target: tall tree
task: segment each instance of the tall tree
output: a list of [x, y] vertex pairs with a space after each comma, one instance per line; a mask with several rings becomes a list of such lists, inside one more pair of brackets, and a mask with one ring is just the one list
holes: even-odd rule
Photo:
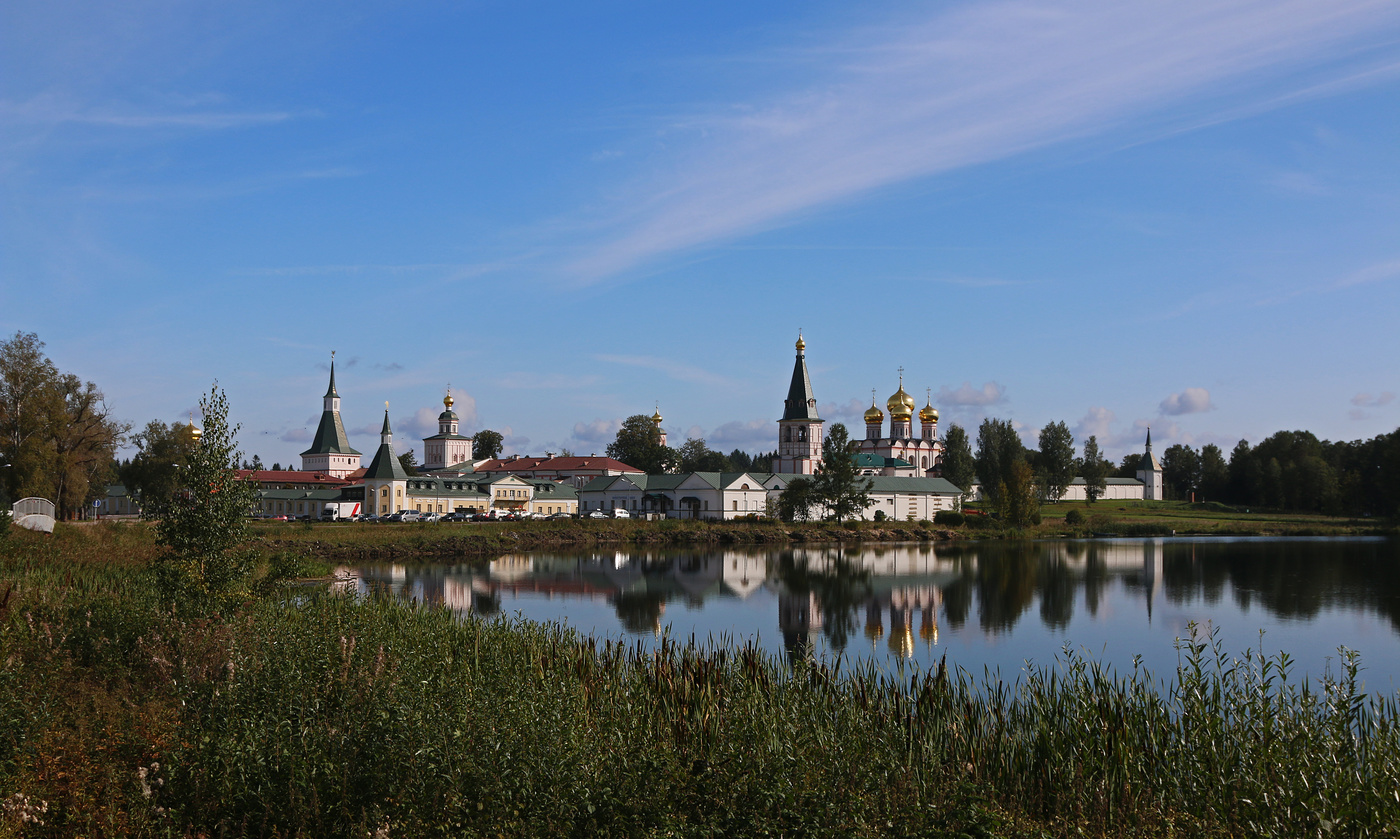
[[976, 466], [966, 431], [959, 424], [950, 424], [944, 440], [944, 450], [940, 467], [942, 476], [963, 491], [969, 490], [976, 475]]
[[411, 476], [418, 475], [416, 456], [414, 450], [410, 449], [397, 456], [401, 465], [407, 474]]
[[473, 437], [473, 459], [478, 460], [497, 458], [503, 449], [503, 436], [494, 430], [484, 429], [477, 432]]
[[1039, 456], [1037, 466], [1037, 479], [1043, 498], [1053, 502], [1062, 498], [1073, 479], [1074, 455], [1073, 437], [1065, 422], [1049, 422], [1039, 433]]
[[1200, 494], [1199, 500], [1222, 501], [1228, 493], [1230, 481], [1229, 469], [1220, 448], [1214, 444], [1206, 444], [1200, 451], [1200, 468], [1198, 490]]
[[662, 444], [660, 429], [650, 416], [639, 414], [626, 418], [617, 432], [614, 442], [607, 447], [607, 455], [631, 466], [641, 469], [648, 474], [662, 474], [675, 471], [679, 464], [679, 458], [674, 450]]
[[190, 451], [182, 474], [185, 481], [156, 525], [157, 541], [164, 549], [155, 566], [165, 595], [177, 608], [194, 613], [217, 611], [241, 601], [250, 593], [253, 570], [252, 555], [245, 549], [246, 517], [253, 507], [256, 491], [254, 484], [239, 479], [236, 472], [240, 457], [235, 438], [238, 428], [227, 423], [228, 407], [226, 398], [216, 384], [199, 403], [204, 429], [199, 441]]
[[1025, 527], [1037, 521], [1039, 506], [1034, 474], [1028, 463], [1023, 460], [1019, 460], [1012, 463], [1007, 480], [1000, 487], [1001, 508], [1004, 520], [1016, 527]]
[[778, 496], [777, 513], [780, 520], [788, 522], [806, 522], [810, 520], [813, 508], [819, 505], [812, 479], [804, 477], [797, 477], [790, 480]]
[[728, 458], [718, 452], [709, 449], [703, 438], [689, 438], [676, 452], [679, 462], [679, 472], [725, 472], [733, 470]]
[[55, 501], [59, 517], [69, 517], [95, 495], [95, 485], [109, 478], [114, 455], [130, 427], [111, 419], [100, 389], [72, 374], [61, 374], [42, 351], [44, 344], [32, 333], [17, 333], [11, 340], [0, 342], [0, 461], [8, 467], [0, 470], [0, 479], [9, 497], [40, 496]]
[[[169, 425], [159, 420], [150, 420], [143, 429], [131, 438], [139, 451], [119, 470], [119, 477], [128, 492], [138, 499], [143, 510], [158, 519], [168, 507], [178, 489], [185, 484], [180, 471], [187, 468], [189, 455], [195, 444], [188, 425], [177, 421]], [[259, 465], [259, 460], [255, 455], [253, 462], [255, 466]]]
[[1199, 454], [1190, 446], [1182, 444], [1175, 444], [1164, 450], [1161, 462], [1164, 482], [1168, 491], [1168, 495], [1177, 499], [1187, 499], [1196, 489], [1199, 482], [1201, 465]]
[[1004, 510], [1001, 492], [1003, 487], [1011, 486], [1013, 479], [1012, 471], [1015, 464], [1025, 462], [1024, 447], [1010, 421], [988, 418], [983, 421], [979, 428], [975, 461], [977, 475], [982, 482], [983, 494], [1000, 510]]
[[833, 518], [839, 522], [859, 513], [870, 505], [869, 493], [873, 485], [871, 479], [860, 475], [853, 457], [856, 450], [856, 444], [849, 440], [845, 425], [837, 422], [828, 431], [822, 443], [822, 462], [818, 468], [814, 481], [816, 496]]
[[1084, 445], [1083, 464], [1082, 470], [1086, 485], [1086, 503], [1092, 504], [1106, 492], [1106, 477], [1112, 467], [1111, 463], [1102, 456], [1095, 435], [1091, 435]]

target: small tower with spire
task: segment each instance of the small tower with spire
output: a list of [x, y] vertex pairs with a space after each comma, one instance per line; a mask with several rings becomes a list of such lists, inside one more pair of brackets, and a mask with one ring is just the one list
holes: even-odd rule
[[819, 417], [805, 358], [805, 341], [800, 332], [796, 345], [796, 358], [783, 415], [779, 422], [778, 456], [773, 461], [773, 471], [777, 473], [810, 475], [815, 473], [822, 457], [823, 420]]
[[333, 350], [332, 355], [328, 388], [323, 398], [323, 411], [315, 436], [309, 449], [301, 453], [303, 471], [319, 472], [334, 477], [343, 477], [361, 467], [361, 453], [350, 446], [340, 414], [340, 399], [336, 387]]
[[384, 419], [381, 431], [381, 443], [364, 476], [365, 494], [365, 508], [381, 516], [395, 512], [402, 508], [408, 476], [406, 471], [393, 451], [391, 425], [386, 401]]
[[1164, 500], [1164, 489], [1163, 470], [1161, 464], [1152, 452], [1151, 435], [1149, 426], [1146, 438], [1145, 453], [1141, 456], [1136, 476], [1143, 485], [1143, 500]]
[[921, 424], [921, 440], [932, 442], [937, 440], [937, 425], [939, 417], [939, 411], [931, 405], [931, 387], [926, 392], [926, 405], [918, 412]]
[[663, 418], [659, 411], [659, 405], [655, 407], [655, 412], [650, 418], [655, 425], [659, 435], [659, 444], [664, 447], [667, 445], [667, 434], [665, 430], [662, 426]]
[[454, 400], [449, 386], [443, 400], [444, 410], [438, 417], [439, 433], [424, 439], [424, 470], [429, 471], [447, 468], [470, 460], [472, 452], [472, 439], [459, 433], [460, 418], [453, 410]]

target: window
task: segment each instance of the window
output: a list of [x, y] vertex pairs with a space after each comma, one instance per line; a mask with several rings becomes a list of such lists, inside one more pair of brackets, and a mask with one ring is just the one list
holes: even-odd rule
[[738, 509], [738, 501], [736, 500], [732, 502], [732, 510], [737, 511]]

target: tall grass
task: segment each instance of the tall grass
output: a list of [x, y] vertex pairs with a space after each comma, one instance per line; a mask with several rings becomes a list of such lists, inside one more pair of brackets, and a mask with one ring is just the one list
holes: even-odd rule
[[[259, 600], [224, 620], [193, 620], [160, 607], [145, 569], [35, 559], [47, 546], [27, 538], [0, 551], [0, 598], [11, 583], [17, 592], [0, 607], [0, 798], [0, 835], [416, 836], [667, 835], [1380, 836], [1400, 823], [1400, 755], [1395, 698], [1361, 695], [1356, 655], [1344, 651], [1336, 672], [1310, 684], [1294, 678], [1288, 657], [1228, 656], [1211, 635], [1182, 641], [1179, 669], [1163, 682], [1140, 668], [1119, 674], [1073, 652], [1010, 683], [958, 669], [919, 672], [784, 661], [742, 644], [662, 642], [653, 649], [583, 637], [559, 626], [515, 620], [485, 621], [386, 598], [315, 596]], [[38, 824], [14, 815], [33, 804]]]

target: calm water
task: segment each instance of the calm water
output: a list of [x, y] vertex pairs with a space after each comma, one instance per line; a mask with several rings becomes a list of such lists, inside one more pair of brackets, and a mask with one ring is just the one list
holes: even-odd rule
[[479, 565], [362, 565], [341, 569], [361, 591], [386, 588], [402, 596], [444, 603], [459, 611], [560, 621], [594, 635], [652, 643], [664, 632], [677, 639], [755, 639], [769, 651], [792, 653], [810, 643], [817, 655], [870, 659], [893, 669], [899, 661], [931, 666], [942, 659], [980, 673], [984, 666], [1012, 678], [1028, 661], [1049, 664], [1066, 643], [1125, 670], [1136, 655], [1159, 676], [1168, 675], [1178, 662], [1172, 641], [1188, 635], [1188, 623], [1215, 627], [1230, 654], [1261, 646], [1270, 653], [1285, 650], [1296, 660], [1297, 674], [1321, 674], [1342, 645], [1361, 651], [1369, 691], [1400, 690], [1400, 543], [1377, 539], [1248, 539], [1112, 540], [772, 549], [676, 550], [625, 549], [613, 552], [511, 554]]

